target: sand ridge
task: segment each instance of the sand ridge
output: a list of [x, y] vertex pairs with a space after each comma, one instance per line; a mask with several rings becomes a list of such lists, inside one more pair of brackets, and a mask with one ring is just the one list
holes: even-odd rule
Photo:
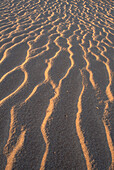
[[[113, 126], [114, 99], [113, 90], [113, 83], [114, 67], [113, 52], [114, 48], [113, 43], [114, 30], [113, 25], [113, 1], [101, 0], [103, 1], [95, 0], [53, 0], [55, 1], [47, 0], [28, 0], [17, 1], [11, 0], [6, 0], [1, 2], [0, 9], [0, 89], [1, 97], [0, 101], [1, 117], [0, 121], [1, 131], [0, 139], [2, 144], [0, 148], [1, 163], [1, 169], [11, 170], [12, 169], [73, 169], [108, 169], [113, 170], [114, 164]], [[18, 76], [18, 81], [14, 77]]]

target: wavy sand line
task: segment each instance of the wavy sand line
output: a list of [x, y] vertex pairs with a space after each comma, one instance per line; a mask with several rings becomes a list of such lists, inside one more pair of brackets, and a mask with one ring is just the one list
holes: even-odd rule
[[[113, 45], [113, 44], [112, 41], [110, 41], [108, 37], [109, 33], [104, 29], [106, 28], [102, 28], [103, 32], [107, 35], [101, 40], [101, 43], [104, 43], [106, 46], [114, 48]], [[109, 45], [108, 43], [104, 42], [105, 38], [110, 44], [112, 44], [112, 45]]]
[[29, 100], [30, 100], [30, 98], [34, 95], [38, 88], [44, 84], [44, 80], [43, 82], [35, 86], [31, 93], [30, 94], [25, 100], [23, 100], [25, 101], [20, 104], [21, 106]]
[[100, 59], [98, 55], [93, 52], [92, 52], [90, 48], [92, 47], [93, 47], [91, 40], [89, 40], [90, 47], [89, 49], [88, 47], [88, 52], [90, 52], [96, 59], [96, 61], [102, 62]]
[[25, 137], [26, 131], [22, 126], [21, 131], [21, 133], [18, 138], [17, 141], [17, 142], [10, 153], [8, 153], [8, 146], [10, 143], [10, 141], [12, 137], [16, 130], [15, 124], [16, 118], [14, 112], [15, 106], [13, 106], [10, 112], [11, 118], [9, 132], [9, 136], [6, 144], [4, 148], [4, 154], [6, 155], [7, 159], [7, 163], [5, 169], [6, 170], [12, 170], [14, 162], [15, 162], [15, 155], [22, 149]]
[[[28, 41], [27, 43], [29, 47], [28, 51], [27, 49], [27, 54], [25, 60], [21, 65], [17, 66], [3, 75], [0, 80], [0, 83], [10, 74], [16, 70], [19, 69], [21, 69], [24, 73], [26, 72], [27, 73], [24, 68], [24, 65], [28, 62], [30, 61], [28, 60], [32, 60], [30, 59], [37, 57], [35, 56], [31, 58], [29, 57], [31, 48], [32, 48], [30, 42]], [[24, 70], [25, 71], [23, 71], [23, 70]], [[26, 77], [26, 76], [25, 75], [25, 77]]]
[[16, 70], [19, 69], [19, 66], [16, 67], [2, 76], [0, 80], [0, 83], [10, 74]]
[[[92, 52], [90, 53], [93, 54], [96, 58], [96, 60], [98, 60], [104, 64], [106, 68], [109, 78], [109, 82], [106, 88], [106, 94], [110, 102], [113, 102], [114, 100], [114, 98], [111, 91], [111, 88], [110, 88], [112, 84], [112, 72], [110, 68], [109, 63], [110, 62], [108, 58], [104, 55], [104, 52], [108, 51], [107, 50], [103, 45], [101, 46], [105, 49], [103, 50], [102, 51], [99, 47], [100, 43], [101, 42], [97, 40], [98, 42], [97, 46], [101, 54], [107, 61], [105, 62], [101, 60], [100, 60], [99, 56]], [[95, 39], [96, 41], [96, 38]]]
[[[104, 53], [105, 52], [107, 51], [106, 47], [105, 47], [102, 45], [104, 49], [105, 50], [101, 50], [99, 47], [100, 41], [97, 40], [95, 36], [92, 36], [94, 37], [92, 38], [98, 41], [97, 46], [98, 48], [101, 53], [101, 54], [107, 61], [105, 62], [99, 59], [99, 58], [95, 53], [91, 52], [96, 58], [98, 60], [104, 64], [106, 68], [109, 78], [109, 82], [106, 88], [106, 91], [105, 92], [108, 98], [109, 99], [105, 101], [105, 106], [103, 118], [102, 120], [105, 128], [106, 136], [108, 144], [111, 154], [112, 162], [110, 168], [114, 166], [114, 147], [113, 142], [111, 137], [109, 127], [110, 129], [110, 123], [108, 119], [108, 114], [109, 114], [107, 110], [108, 110], [109, 106], [108, 105], [109, 102], [113, 103], [114, 99], [114, 97], [111, 91], [112, 79], [112, 73], [109, 65], [109, 61], [108, 57], [105, 56]], [[94, 35], [95, 35], [95, 31], [94, 30]], [[108, 38], [108, 33], [107, 36]], [[104, 39], [107, 37], [103, 38]], [[104, 28], [103, 30], [105, 30]]]
[[18, 45], [26, 41], [28, 37], [25, 38], [19, 42], [17, 43], [16, 43], [7, 49], [5, 51], [1, 60], [0, 59], [0, 64], [2, 64], [7, 57], [7, 54], [8, 50], [9, 50]]
[[90, 63], [88, 59], [87, 58], [87, 54], [85, 48], [82, 44], [79, 44], [81, 47], [84, 53], [83, 57], [86, 62], [86, 69], [90, 76], [89, 75], [89, 79], [94, 89], [96, 90], [97, 87], [94, 80], [92, 71], [89, 69]]
[[[46, 145], [45, 152], [43, 156], [40, 168], [40, 170], [44, 170], [46, 162], [47, 157], [49, 150], [49, 144], [48, 137], [46, 133], [46, 125], [49, 119], [52, 114], [58, 99], [60, 93], [60, 89], [62, 84], [62, 82], [68, 75], [70, 71], [73, 67], [74, 65], [74, 61], [72, 57], [73, 55], [72, 51], [70, 49], [72, 46], [68, 38], [67, 41], [67, 42], [69, 46], [68, 49], [68, 51], [70, 55], [69, 59], [70, 59], [71, 64], [63, 78], [61, 79], [60, 80], [58, 85], [55, 89], [55, 94], [50, 100], [50, 102], [47, 109], [46, 110], [46, 114], [41, 126], [41, 131]], [[49, 77], [49, 70], [46, 74], [47, 77]], [[57, 43], [56, 44], [60, 47]], [[50, 68], [50, 65], [49, 66]]]
[[113, 142], [111, 137], [109, 127], [110, 129], [110, 125], [109, 120], [107, 124], [107, 118], [109, 113], [107, 113], [108, 108], [109, 108], [108, 104], [109, 102], [113, 103], [114, 101], [114, 97], [111, 91], [111, 88], [110, 88], [112, 84], [112, 75], [111, 70], [108, 63], [109, 63], [109, 60], [102, 52], [103, 57], [104, 55], [106, 59], [107, 58], [107, 62], [105, 64], [109, 77], [109, 83], [106, 88], [106, 94], [108, 98], [108, 100], [104, 102], [106, 103], [105, 106], [103, 120], [104, 125], [106, 133], [106, 135], [108, 143], [109, 148], [111, 153], [112, 163], [110, 167], [110, 168], [112, 167], [113, 169], [114, 165], [114, 147]]
[[14, 111], [15, 107], [14, 105], [11, 109], [10, 114], [10, 123], [9, 134], [6, 145], [5, 145], [4, 149], [4, 153], [7, 154], [8, 152], [8, 148], [7, 147], [9, 144], [13, 134], [15, 133], [15, 116]]
[[24, 66], [21, 70], [23, 71], [25, 77], [24, 80], [20, 86], [14, 91], [7, 96], [1, 100], [0, 101], [0, 106], [8, 99], [15, 95], [16, 93], [22, 89], [27, 82], [28, 76], [28, 74], [24, 68]]
[[[15, 43], [19, 43], [23, 41], [23, 39], [28, 38], [27, 37], [27, 35], [29, 39], [30, 32], [29, 34], [27, 33], [19, 32], [19, 35], [16, 35], [16, 33], [12, 35], [10, 35], [6, 38], [3, 39], [3, 37], [0, 42], [1, 44], [0, 50], [2, 50], [2, 48], [6, 48], [5, 51], [6, 51], [10, 48], [14, 47], [15, 45]], [[8, 44], [9, 46], [11, 43], [11, 46], [7, 48]], [[24, 38], [21, 40], [19, 40], [19, 38]], [[17, 42], [14, 41], [17, 39]], [[24, 37], [25, 35], [25, 38]], [[7, 42], [4, 42], [5, 41]]]
[[15, 155], [22, 149], [24, 142], [26, 131], [27, 130], [23, 130], [23, 127], [22, 127], [20, 136], [18, 137], [17, 142], [9, 156], [7, 158], [7, 163], [5, 169], [6, 170], [12, 170], [14, 162], [15, 162]]
[[[47, 109], [46, 110], [46, 115], [42, 123], [41, 127], [41, 131], [46, 145], [45, 152], [42, 159], [40, 167], [40, 170], [43, 170], [45, 167], [46, 160], [49, 149], [49, 143], [48, 138], [46, 132], [46, 128], [45, 130], [47, 122], [53, 111], [55, 103], [54, 104], [54, 100], [58, 97], [59, 93], [58, 94], [56, 93], [55, 95], [54, 97], [50, 99], [50, 102]], [[55, 54], [55, 56], [50, 59], [49, 60], [47, 68], [45, 71], [44, 76], [45, 74], [45, 79], [47, 82], [51, 79], [49, 75], [49, 72], [52, 66], [53, 60], [57, 57], [61, 50], [61, 48], [57, 42], [57, 40], [58, 38], [55, 39], [55, 44], [59, 47], [59, 51]], [[54, 85], [55, 91], [56, 92], [56, 90], [57, 88], [56, 89]], [[53, 88], [53, 83], [52, 86]], [[57, 91], [57, 93], [58, 92], [60, 91]]]
[[82, 106], [82, 98], [86, 85], [85, 87], [83, 80], [84, 82], [83, 78], [84, 79], [83, 73], [80, 69], [80, 72], [82, 76], [82, 90], [78, 99], [77, 108], [78, 108], [78, 112], [76, 114], [76, 131], [79, 138], [79, 139], [82, 149], [86, 162], [86, 165], [88, 170], [92, 170], [92, 166], [91, 159], [89, 155], [89, 151], [86, 145], [85, 140], [81, 127], [81, 120]]
[[[109, 57], [105, 57], [107, 56], [103, 53], [108, 51], [107, 50], [106, 47], [102, 45], [102, 46], [104, 50], [101, 50], [98, 46], [99, 51], [100, 50], [102, 56], [104, 56], [102, 57], [106, 59], [106, 62], [102, 61], [102, 62], [105, 66], [109, 77], [109, 82], [106, 88], [106, 94], [110, 102], [113, 102], [114, 100], [113, 93], [112, 95], [111, 88], [110, 88], [112, 84], [112, 77], [113, 75], [109, 65], [110, 61], [108, 58]], [[99, 44], [100, 44], [100, 43], [98, 40]], [[105, 39], [104, 37], [103, 39]], [[103, 40], [102, 41], [103, 43]]]
[[109, 129], [110, 127], [110, 123], [108, 122], [107, 124], [107, 118], [105, 114], [107, 114], [108, 104], [107, 102], [105, 107], [104, 111], [105, 109], [104, 115], [102, 120], [105, 128], [106, 136], [107, 140], [111, 155], [112, 162], [110, 166], [109, 170], [113, 170], [114, 164], [114, 146], [111, 136], [110, 132], [111, 133]]

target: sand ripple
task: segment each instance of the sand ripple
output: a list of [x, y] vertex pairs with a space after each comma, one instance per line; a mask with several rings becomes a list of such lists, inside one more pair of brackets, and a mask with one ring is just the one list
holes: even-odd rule
[[0, 160], [1, 169], [11, 170], [12, 169], [41, 169], [58, 169], [89, 170], [94, 169], [113, 170], [114, 164], [114, 152], [113, 135], [114, 89], [113, 84], [114, 66], [113, 51], [114, 47], [113, 42], [114, 31], [113, 22], [113, 0], [55, 0], [28, 0], [15, 0], [3, 0], [0, 6], [0, 97], [0, 111], [1, 115], [0, 122], [0, 137], [1, 143], [0, 150], [1, 162]]

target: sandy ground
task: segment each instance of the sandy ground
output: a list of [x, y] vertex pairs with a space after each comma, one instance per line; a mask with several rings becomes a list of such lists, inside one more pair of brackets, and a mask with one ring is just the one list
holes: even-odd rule
[[113, 0], [4, 0], [0, 2], [0, 170], [79, 170], [113, 170], [114, 166], [114, 83], [113, 77], [114, 75], [114, 33]]

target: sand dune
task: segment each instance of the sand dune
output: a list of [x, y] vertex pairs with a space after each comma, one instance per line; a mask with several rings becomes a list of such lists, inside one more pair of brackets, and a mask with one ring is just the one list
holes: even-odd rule
[[0, 2], [0, 139], [1, 143], [0, 148], [0, 169], [10, 170], [14, 169], [25, 170], [31, 169], [38, 170], [90, 170], [94, 169], [103, 170], [114, 170], [114, 123], [114, 78], [114, 49], [114, 33], [113, 0], [27, 0], [5, 0]]

